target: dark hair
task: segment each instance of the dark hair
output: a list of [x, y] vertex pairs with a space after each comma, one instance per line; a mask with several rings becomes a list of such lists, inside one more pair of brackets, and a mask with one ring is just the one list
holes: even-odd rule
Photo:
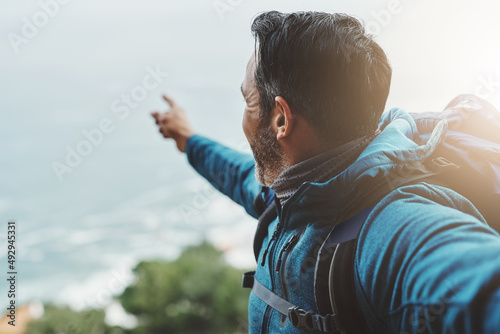
[[375, 131], [380, 117], [384, 109], [389, 91], [392, 71], [384, 51], [366, 32], [362, 24], [355, 18], [345, 14], [316, 12], [300, 12], [287, 14], [273, 11], [260, 14], [254, 19], [251, 29], [258, 45], [256, 57], [256, 67], [255, 78], [260, 97], [261, 119], [267, 119], [275, 104], [274, 100], [276, 96], [282, 96], [288, 103], [293, 111], [305, 118], [323, 140], [340, 144]]

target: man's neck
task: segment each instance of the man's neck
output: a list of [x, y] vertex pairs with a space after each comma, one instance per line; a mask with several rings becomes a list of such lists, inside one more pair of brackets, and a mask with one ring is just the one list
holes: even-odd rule
[[316, 151], [312, 150], [310, 155], [305, 154], [301, 160], [297, 158], [298, 162], [293, 164], [287, 168], [279, 175], [271, 186], [280, 202], [283, 205], [304, 182], [325, 182], [333, 178], [352, 164], [376, 135], [376, 134], [357, 139], [332, 149], [322, 150]]

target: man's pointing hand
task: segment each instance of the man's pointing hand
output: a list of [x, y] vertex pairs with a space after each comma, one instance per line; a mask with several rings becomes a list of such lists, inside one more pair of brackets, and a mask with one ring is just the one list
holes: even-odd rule
[[171, 109], [163, 113], [153, 112], [151, 114], [155, 120], [161, 134], [166, 138], [171, 138], [175, 140], [179, 151], [185, 152], [185, 148], [188, 138], [195, 134], [183, 108], [176, 104], [174, 100], [163, 94], [164, 99], [169, 105]]

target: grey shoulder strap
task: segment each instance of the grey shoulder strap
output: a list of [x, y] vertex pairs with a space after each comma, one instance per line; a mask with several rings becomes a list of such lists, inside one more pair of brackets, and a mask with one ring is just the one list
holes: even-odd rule
[[299, 329], [312, 330], [316, 330], [328, 333], [342, 333], [337, 322], [337, 317], [335, 314], [321, 315], [310, 311], [306, 311], [297, 306], [292, 304], [284, 299], [275, 294], [256, 280], [254, 276], [255, 272], [246, 272], [243, 277], [243, 287], [250, 288], [255, 295], [271, 307], [286, 316], [287, 316], [293, 326]]

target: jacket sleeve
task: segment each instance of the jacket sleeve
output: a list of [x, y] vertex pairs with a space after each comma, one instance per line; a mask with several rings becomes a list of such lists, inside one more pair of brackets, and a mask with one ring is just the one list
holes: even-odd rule
[[229, 197], [235, 202], [243, 206], [248, 214], [255, 218], [259, 218], [253, 204], [255, 197], [260, 193], [261, 185], [257, 182], [254, 172], [254, 160], [252, 155], [243, 153], [229, 148], [205, 137], [198, 135], [193, 135], [188, 140], [186, 144], [186, 154], [189, 162], [197, 172], [207, 180], [218, 190]]
[[420, 184], [396, 189], [374, 208], [360, 234], [355, 263], [355, 282], [357, 298], [370, 328], [376, 333], [500, 333], [500, 238], [497, 232], [490, 228], [469, 201], [449, 189], [425, 184]]

